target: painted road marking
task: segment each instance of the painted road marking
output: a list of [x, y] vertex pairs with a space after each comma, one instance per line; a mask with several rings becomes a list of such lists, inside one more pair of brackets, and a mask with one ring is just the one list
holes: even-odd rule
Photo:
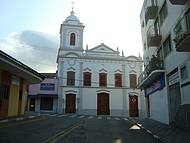
[[78, 117], [80, 118], [84, 118], [86, 116], [83, 115], [81, 116]]
[[51, 117], [56, 116], [59, 114], [51, 114], [48, 116], [53, 116]]
[[59, 117], [63, 117], [68, 116], [64, 114], [62, 115], [56, 116]]
[[35, 117], [36, 116], [28, 116], [29, 119], [31, 119]]
[[5, 123], [9, 121], [10, 120], [1, 120], [0, 123]]
[[45, 113], [40, 115], [48, 116], [51, 114], [47, 114]]
[[78, 115], [73, 115], [68, 117], [72, 117], [72, 118], [77, 116]]
[[28, 120], [20, 122], [16, 122], [12, 124], [6, 125], [4, 125], [0, 126], [0, 128], [4, 128], [11, 127], [19, 125], [21, 125], [34, 122], [44, 120], [47, 118], [37, 118], [39, 119]]
[[90, 119], [95, 118], [93, 116], [89, 116], [88, 119]]
[[15, 121], [20, 121], [25, 119], [23, 117], [19, 117], [15, 119], [17, 120]]
[[56, 134], [43, 142], [44, 143], [55, 143], [62, 139], [63, 138], [68, 134], [77, 128], [81, 126], [83, 121], [79, 121], [81, 122], [76, 123], [68, 128]]
[[101, 115], [99, 118], [98, 116], [98, 119], [102, 119]]

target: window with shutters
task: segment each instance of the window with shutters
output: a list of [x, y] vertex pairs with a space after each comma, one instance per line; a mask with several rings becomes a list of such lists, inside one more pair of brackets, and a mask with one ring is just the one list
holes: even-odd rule
[[116, 73], [115, 76], [115, 87], [122, 87], [122, 74], [118, 73]]
[[130, 81], [130, 88], [136, 88], [137, 86], [137, 75], [135, 74], [131, 74], [129, 75]]
[[67, 74], [67, 85], [70, 86], [74, 86], [75, 84], [75, 72], [71, 71], [68, 71]]
[[75, 43], [76, 37], [75, 33], [71, 33], [70, 38], [70, 45], [73, 45], [74, 47]]
[[102, 87], [106, 87], [107, 85], [107, 74], [105, 73], [99, 73], [99, 86]]
[[83, 75], [83, 86], [91, 86], [91, 73], [89, 72], [84, 72]]

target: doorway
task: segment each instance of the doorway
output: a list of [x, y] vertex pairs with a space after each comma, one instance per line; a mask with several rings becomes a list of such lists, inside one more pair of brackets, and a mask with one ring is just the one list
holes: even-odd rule
[[130, 117], [138, 117], [138, 96], [133, 95], [129, 95], [129, 113]]
[[97, 96], [97, 115], [109, 115], [110, 114], [109, 103], [109, 94], [105, 93], [98, 93]]
[[35, 98], [30, 98], [30, 108], [29, 106], [30, 111], [35, 111]]
[[177, 110], [178, 110], [181, 103], [181, 99], [180, 88], [179, 82], [171, 86], [169, 86], [169, 99], [170, 105], [169, 103], [170, 108], [169, 106], [170, 112], [170, 123], [174, 122], [175, 120]]
[[65, 113], [75, 113], [76, 111], [76, 95], [74, 94], [66, 94], [66, 104]]

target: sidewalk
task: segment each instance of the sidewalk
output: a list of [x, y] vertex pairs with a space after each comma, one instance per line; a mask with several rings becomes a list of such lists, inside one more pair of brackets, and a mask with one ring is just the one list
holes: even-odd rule
[[188, 131], [177, 128], [176, 128], [172, 126], [167, 125], [160, 122], [149, 119], [138, 119], [130, 118], [132, 121], [136, 123], [139, 127], [143, 129], [150, 134], [155, 138], [161, 139], [160, 140], [161, 142], [166, 143], [190, 143], [190, 132]]
[[19, 116], [9, 117], [1, 119], [0, 120], [0, 124], [11, 122], [20, 121], [30, 119], [36, 118], [42, 116], [38, 113], [32, 112], [27, 112], [23, 115]]

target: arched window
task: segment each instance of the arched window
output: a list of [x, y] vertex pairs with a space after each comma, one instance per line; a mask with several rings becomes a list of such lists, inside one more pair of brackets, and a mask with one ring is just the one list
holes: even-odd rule
[[106, 87], [107, 85], [107, 74], [105, 73], [99, 73], [99, 86], [102, 87]]
[[136, 88], [137, 86], [137, 75], [135, 74], [131, 74], [129, 75], [130, 81], [130, 88]]
[[71, 71], [68, 71], [67, 74], [67, 85], [70, 86], [74, 86], [75, 84], [75, 72]]
[[89, 72], [84, 72], [83, 75], [83, 85], [86, 86], [91, 86], [91, 73]]
[[122, 87], [122, 74], [118, 73], [116, 73], [115, 76], [115, 87]]
[[76, 36], [75, 33], [71, 33], [70, 38], [70, 45], [75, 45]]

